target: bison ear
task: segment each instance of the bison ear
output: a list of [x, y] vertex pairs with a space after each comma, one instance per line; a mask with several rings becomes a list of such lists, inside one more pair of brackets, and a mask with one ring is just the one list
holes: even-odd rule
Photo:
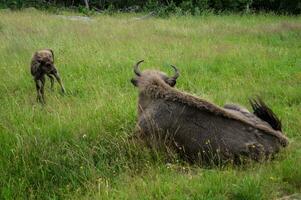
[[135, 79], [133, 78], [132, 77], [131, 82], [136, 88], [138, 84], [138, 81]]
[[47, 49], [51, 52], [53, 61], [54, 63], [54, 53], [52, 49]]
[[176, 80], [172, 79], [168, 79], [167, 82], [167, 84], [171, 86], [172, 87], [174, 87], [176, 84]]

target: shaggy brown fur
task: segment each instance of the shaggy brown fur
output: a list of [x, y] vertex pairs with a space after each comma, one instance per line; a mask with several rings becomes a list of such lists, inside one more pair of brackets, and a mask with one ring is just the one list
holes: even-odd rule
[[[254, 121], [250, 121], [250, 118], [246, 117], [247, 116], [241, 114], [241, 112], [234, 112], [220, 107], [209, 102], [205, 100], [194, 96], [171, 87], [165, 83], [158, 77], [154, 76], [154, 77], [149, 76], [149, 78], [143, 80], [139, 86], [140, 92], [152, 98], [157, 99], [163, 99], [169, 101], [179, 102], [179, 103], [193, 107], [202, 110], [206, 110], [218, 116], [221, 116], [226, 118], [238, 120], [251, 126], [258, 129], [262, 130], [268, 134], [278, 137], [280, 142], [286, 147], [288, 141], [286, 137], [279, 131], [272, 129], [272, 127], [268, 126], [267, 123], [254, 117]], [[149, 71], [146, 73], [153, 73], [154, 72]]]
[[54, 77], [57, 80], [61, 87], [62, 92], [65, 93], [65, 90], [60, 77], [56, 68], [54, 64], [54, 54], [52, 50], [50, 49], [44, 49], [36, 52], [34, 54], [31, 60], [31, 73], [34, 78], [35, 84], [36, 84], [37, 96], [37, 101], [42, 102], [40, 103], [45, 103], [44, 91], [45, 79], [45, 75], [46, 75], [50, 78], [51, 84], [51, 89], [53, 89], [54, 81]]
[[[274, 129], [268, 122], [257, 116], [251, 113], [246, 109], [238, 106], [228, 105], [222, 108], [205, 100], [180, 91], [171, 87], [166, 80], [166, 75], [162, 72], [146, 70], [134, 79], [135, 85], [139, 90], [139, 100], [138, 125], [141, 135], [153, 135], [154, 127], [161, 132], [162, 135], [169, 133], [175, 141], [176, 146], [181, 146], [186, 156], [193, 160], [200, 156], [204, 159], [204, 154], [210, 154], [203, 143], [207, 140], [212, 141], [210, 151], [219, 152], [219, 159], [233, 158], [242, 155], [248, 156], [255, 160], [266, 158], [279, 151], [280, 146], [286, 147], [289, 141], [280, 130]], [[272, 113], [272, 111], [259, 106], [261, 110], [267, 113]], [[274, 114], [269, 116], [275, 116]]]

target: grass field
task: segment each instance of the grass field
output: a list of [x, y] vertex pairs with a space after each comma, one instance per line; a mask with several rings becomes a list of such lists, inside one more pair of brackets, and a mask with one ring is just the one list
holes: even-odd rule
[[[301, 17], [295, 17], [268, 15], [241, 15], [189, 17], [173, 17], [166, 19], [153, 18], [144, 20], [137, 20], [135, 15], [94, 16], [91, 21], [75, 21], [61, 16], [30, 10], [20, 12], [0, 11], [0, 189], [0, 199], [180, 199], [235, 199], [239, 200], [276, 199], [283, 196], [301, 192]], [[159, 152], [155, 152], [127, 140], [134, 130], [136, 118], [137, 91], [129, 81], [133, 76], [132, 64], [141, 59], [146, 59], [142, 69], [155, 68], [171, 74], [172, 70], [167, 64], [175, 64], [182, 71], [176, 87], [181, 90], [192, 93], [221, 105], [230, 101], [248, 106], [248, 98], [259, 94], [282, 120], [285, 133], [290, 139], [290, 146], [280, 153], [275, 160], [261, 164], [253, 163], [243, 166], [206, 167], [189, 165], [176, 158], [171, 159]], [[51, 92], [49, 80], [46, 85], [46, 97], [47, 105], [43, 107], [36, 102], [35, 86], [29, 71], [30, 59], [34, 51], [42, 48], [52, 48], [55, 53], [55, 61], [66, 87], [67, 95], [61, 95], [57, 83], [55, 92]]]

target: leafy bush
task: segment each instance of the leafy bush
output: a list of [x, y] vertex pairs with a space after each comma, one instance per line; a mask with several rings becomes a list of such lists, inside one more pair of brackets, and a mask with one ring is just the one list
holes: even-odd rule
[[[198, 15], [202, 12], [208, 10], [213, 10], [217, 12], [224, 11], [243, 12], [249, 10], [249, 9], [257, 11], [271, 11], [276, 13], [299, 14], [301, 13], [301, 4], [300, 0], [170, 0], [172, 1], [164, 0], [150, 0], [146, 1], [138, 0], [90, 0], [89, 2], [91, 9], [101, 10], [105, 10], [114, 8], [114, 10], [127, 11], [156, 11], [160, 15], [165, 15], [171, 13], [176, 13], [189, 14]], [[84, 7], [85, 5], [83, 0], [50, 0], [46, 1], [40, 0], [5, 0], [0, 4], [0, 8], [7, 8], [18, 9], [31, 6], [39, 8], [48, 8], [49, 6], [66, 7]]]
[[300, 14], [301, 12], [301, 1], [299, 0], [253, 0], [253, 4], [252, 4], [254, 9], [259, 10], [273, 11], [285, 13]]

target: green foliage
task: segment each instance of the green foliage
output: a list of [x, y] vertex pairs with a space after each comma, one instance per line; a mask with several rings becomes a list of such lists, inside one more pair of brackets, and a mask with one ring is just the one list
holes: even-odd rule
[[270, 11], [286, 13], [299, 14], [301, 13], [301, 1], [299, 0], [253, 0], [253, 5], [254, 9]]
[[[90, 0], [89, 2], [91, 9], [102, 10], [110, 9], [108, 12], [119, 10], [124, 11], [140, 11], [144, 10], [157, 12], [159, 16], [164, 16], [176, 13], [199, 15], [202, 11], [211, 10], [218, 12], [226, 11], [237, 12], [245, 12], [249, 10], [262, 11], [260, 10], [271, 11], [278, 13], [300, 14], [301, 10], [301, 4], [300, 0], [175, 0], [171, 1], [163, 0], [150, 0], [146, 1], [138, 0], [124, 0], [120, 1], [116, 0]], [[84, 1], [74, 0], [65, 1], [61, 0], [52, 1], [34, 0], [4, 0], [4, 2], [0, 4], [1, 7], [7, 7], [15, 9], [19, 9], [25, 7], [48, 8], [52, 6], [63, 7], [71, 7], [69, 8], [80, 7], [79, 11], [87, 13], [86, 9], [80, 8], [85, 6]]]
[[254, 200], [263, 199], [262, 188], [262, 184], [258, 179], [250, 177], [244, 177], [239, 183], [234, 185], [232, 191], [231, 195], [231, 199], [236, 200], [243, 200], [241, 199], [248, 200]]

